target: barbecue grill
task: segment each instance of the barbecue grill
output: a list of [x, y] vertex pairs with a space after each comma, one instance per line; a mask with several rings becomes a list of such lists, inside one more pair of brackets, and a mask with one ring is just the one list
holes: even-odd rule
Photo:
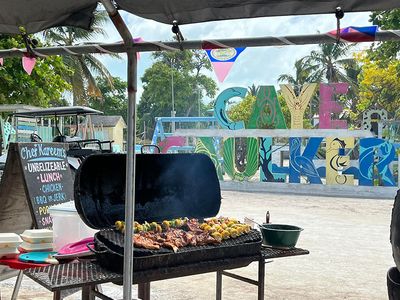
[[[141, 223], [154, 221], [158, 222], [183, 217], [202, 219], [217, 216], [221, 203], [221, 196], [219, 183], [215, 168], [210, 158], [202, 154], [165, 154], [161, 155], [145, 154], [137, 154], [136, 159], [136, 186], [135, 220]], [[94, 245], [90, 246], [102, 266], [117, 272], [122, 272], [123, 266], [124, 242], [124, 235], [114, 228], [115, 221], [124, 219], [126, 156], [122, 154], [101, 154], [88, 157], [82, 164], [76, 173], [74, 190], [76, 208], [82, 219], [88, 226], [100, 230], [95, 235]], [[134, 269], [138, 271], [164, 267], [171, 267], [205, 261], [210, 261], [225, 258], [235, 258], [260, 254], [261, 238], [259, 231], [254, 230], [235, 239], [224, 240], [220, 244], [200, 246], [188, 246], [180, 248], [176, 253], [169, 249], [150, 250], [141, 248], [134, 248]]]

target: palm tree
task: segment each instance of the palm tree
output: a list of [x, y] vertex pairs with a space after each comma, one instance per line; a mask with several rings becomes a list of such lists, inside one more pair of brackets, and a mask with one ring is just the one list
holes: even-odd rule
[[328, 83], [337, 82], [341, 82], [354, 83], [353, 79], [348, 74], [347, 69], [354, 64], [354, 58], [345, 58], [349, 53], [354, 44], [348, 44], [341, 42], [334, 44], [319, 44], [319, 51], [312, 50], [309, 56], [304, 57], [306, 63], [313, 67], [314, 69], [309, 78], [313, 81], [327, 81]]
[[[97, 85], [95, 78], [97, 76], [103, 79], [112, 87], [112, 76], [104, 65], [93, 54], [85, 54], [81, 55], [68, 55], [63, 58], [64, 63], [73, 71], [73, 74], [69, 76], [67, 74], [66, 80], [72, 85], [73, 99], [73, 104], [87, 104], [89, 100], [90, 96], [100, 98], [102, 95], [100, 90]], [[84, 40], [89, 40], [96, 35], [101, 35], [105, 36], [104, 25], [108, 19], [107, 13], [104, 11], [97, 11], [96, 10], [91, 32], [86, 30], [74, 27], [57, 27], [43, 31], [43, 35], [47, 42], [61, 46], [69, 46]]]
[[306, 58], [302, 58], [300, 59], [295, 61], [294, 67], [295, 69], [295, 74], [294, 76], [290, 74], [281, 74], [278, 78], [278, 82], [286, 82], [294, 86], [295, 93], [299, 93], [302, 85], [313, 82], [312, 79], [311, 74], [315, 71], [317, 67], [312, 65], [308, 62]]
[[256, 87], [255, 84], [252, 84], [252, 86], [249, 86], [248, 89], [249, 94], [256, 97], [259, 90], [259, 87]]

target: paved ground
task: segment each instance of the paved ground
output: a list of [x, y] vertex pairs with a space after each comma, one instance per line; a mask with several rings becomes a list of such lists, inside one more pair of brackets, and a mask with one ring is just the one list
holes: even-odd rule
[[[265, 213], [269, 209], [271, 216], [271, 222], [294, 224], [304, 228], [297, 246], [310, 250], [311, 254], [306, 256], [276, 259], [272, 264], [267, 264], [266, 283], [266, 299], [387, 299], [386, 284], [386, 271], [394, 265], [389, 240], [389, 227], [393, 200], [371, 200], [278, 195], [253, 193], [228, 192], [224, 191], [220, 215], [235, 217], [242, 220], [245, 215], [259, 222], [264, 221]], [[202, 275], [152, 283], [152, 299], [162, 300], [177, 299], [206, 300], [215, 298], [215, 274]], [[256, 299], [256, 287], [224, 277], [223, 286], [223, 300], [244, 299]], [[19, 299], [51, 299], [51, 294], [28, 279], [23, 280]], [[0, 282], [1, 299], [9, 299], [11, 295], [13, 280]], [[117, 299], [122, 299], [121, 287], [106, 284], [103, 289]], [[236, 272], [255, 278], [258, 267], [254, 264]], [[79, 299], [79, 294], [75, 294], [66, 299]]]

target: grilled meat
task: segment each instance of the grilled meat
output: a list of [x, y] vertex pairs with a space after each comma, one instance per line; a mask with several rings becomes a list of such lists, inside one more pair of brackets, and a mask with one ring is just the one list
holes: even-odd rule
[[143, 236], [139, 234], [134, 234], [134, 239], [133, 237], [134, 243], [134, 245], [138, 247], [152, 250], [156, 250], [160, 249], [160, 243], [158, 243], [158, 242]]
[[176, 253], [178, 251], [178, 247], [172, 242], [164, 242], [163, 246], [167, 247], [165, 248], [170, 248]]
[[[234, 238], [250, 231], [250, 226], [241, 223], [234, 219], [219, 217], [221, 218], [212, 218], [201, 223], [196, 219], [180, 218], [162, 222], [162, 226], [155, 222], [149, 223], [145, 222], [143, 225], [135, 222], [134, 245], [138, 247], [157, 250], [161, 247], [171, 248], [175, 253], [179, 248], [187, 246], [198, 246], [221, 243], [223, 239]], [[125, 223], [121, 221], [116, 221], [116, 228], [123, 232]]]
[[185, 231], [180, 229], [171, 228], [167, 231], [162, 233], [156, 232], [142, 232], [134, 234], [134, 246], [149, 249], [159, 249], [160, 247], [164, 247], [172, 249], [175, 253], [180, 248], [190, 245], [191, 246], [197, 246], [209, 244], [215, 244], [219, 242], [211, 236], [207, 232], [201, 231], [201, 233], [189, 231]]

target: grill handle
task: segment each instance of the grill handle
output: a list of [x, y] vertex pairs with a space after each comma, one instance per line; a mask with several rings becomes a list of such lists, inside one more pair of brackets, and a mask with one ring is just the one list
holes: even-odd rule
[[95, 243], [94, 242], [90, 242], [86, 244], [86, 245], [89, 250], [95, 254], [103, 254], [107, 252], [106, 248], [105, 250], [103, 250], [99, 251], [91, 247], [95, 245]]

